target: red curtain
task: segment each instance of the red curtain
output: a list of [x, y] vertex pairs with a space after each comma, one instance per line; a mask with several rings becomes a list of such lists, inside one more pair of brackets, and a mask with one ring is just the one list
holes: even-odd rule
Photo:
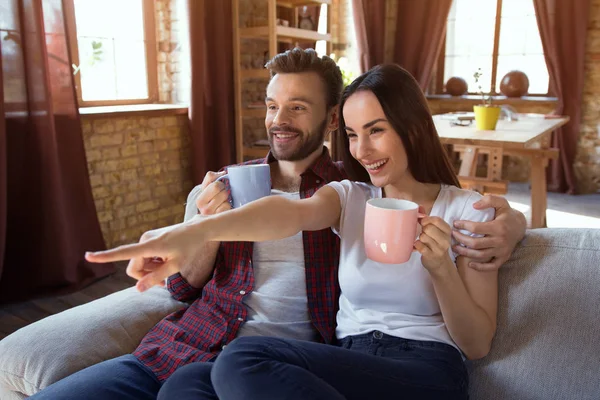
[[577, 184], [574, 169], [574, 164], [580, 132], [580, 123], [582, 115], [582, 96], [585, 74], [585, 45], [589, 20], [590, 0], [534, 0], [537, 20], [550, 78], [550, 92], [559, 98], [559, 105], [555, 111], [556, 114], [569, 116], [570, 120], [567, 124], [553, 133], [552, 146], [560, 149], [559, 159], [551, 162], [548, 172], [549, 190], [576, 194]]
[[235, 162], [235, 129], [234, 106], [232, 14], [231, 1], [189, 0], [191, 72], [191, 96], [189, 110], [193, 176], [195, 183], [201, 183], [207, 171], [217, 171], [223, 166]]
[[3, 73], [0, 77], [3, 89], [0, 116], [0, 304], [32, 297], [72, 291], [114, 271], [113, 264], [101, 265], [87, 263], [84, 259], [84, 251], [105, 249], [96, 213], [90, 185], [64, 24], [63, 5], [61, 0], [0, 0], [0, 53]]
[[386, 0], [352, 0], [353, 14], [356, 32], [360, 71], [365, 72], [374, 66], [384, 62], [385, 50], [385, 22]]
[[411, 73], [419, 83], [422, 90], [426, 90], [430, 80], [443, 44], [446, 30], [448, 16], [453, 0], [398, 0], [397, 21], [395, 39], [393, 62], [400, 65]]

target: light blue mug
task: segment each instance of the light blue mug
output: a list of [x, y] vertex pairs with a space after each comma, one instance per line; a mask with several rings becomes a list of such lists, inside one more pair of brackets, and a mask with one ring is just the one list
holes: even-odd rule
[[252, 201], [271, 195], [271, 181], [270, 168], [269, 164], [255, 164], [253, 165], [248, 165], [229, 167], [226, 174], [218, 178], [217, 181], [228, 177], [231, 191], [232, 203], [233, 208], [238, 208]]

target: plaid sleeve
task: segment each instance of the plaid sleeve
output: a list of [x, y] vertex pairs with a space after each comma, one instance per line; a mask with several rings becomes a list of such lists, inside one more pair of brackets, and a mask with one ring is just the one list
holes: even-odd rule
[[167, 287], [172, 297], [176, 300], [185, 302], [196, 299], [200, 297], [203, 289], [196, 288], [189, 284], [185, 279], [180, 273], [177, 273], [168, 278], [167, 283]]

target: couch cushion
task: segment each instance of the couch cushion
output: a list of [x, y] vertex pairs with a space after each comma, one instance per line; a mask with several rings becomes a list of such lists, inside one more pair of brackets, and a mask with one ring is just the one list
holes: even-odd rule
[[137, 346], [145, 334], [160, 320], [167, 315], [184, 307], [185, 303], [178, 302], [171, 298], [167, 290], [161, 287], [155, 287], [141, 294], [134, 288], [125, 289], [105, 297], [51, 316], [22, 328], [0, 341], [0, 386], [3, 391], [10, 390], [31, 395], [66, 376], [99, 362], [132, 352]]
[[514, 399], [600, 399], [600, 230], [588, 229], [537, 229], [528, 231], [525, 239], [499, 273], [499, 303], [497, 333], [490, 354], [484, 359], [469, 363], [470, 374], [471, 398], [475, 400]]

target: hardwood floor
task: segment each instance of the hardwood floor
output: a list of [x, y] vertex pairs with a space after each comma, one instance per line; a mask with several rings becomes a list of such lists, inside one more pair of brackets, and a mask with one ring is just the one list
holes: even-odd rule
[[[21, 328], [31, 323], [51, 315], [96, 299], [134, 285], [134, 281], [125, 275], [125, 263], [119, 265], [118, 272], [91, 285], [78, 292], [67, 295], [33, 300], [26, 302], [0, 307], [0, 339]], [[547, 218], [549, 227], [575, 227], [600, 228], [600, 194], [596, 194], [573, 196], [553, 193], [549, 193]], [[530, 201], [529, 188], [527, 184], [516, 183], [509, 185], [509, 191], [506, 196], [513, 207], [523, 211], [526, 215]]]
[[29, 324], [49, 316], [71, 308], [94, 300], [129, 287], [133, 286], [135, 281], [125, 274], [125, 269], [126, 263], [122, 264], [118, 264], [117, 272], [92, 284], [81, 290], [71, 294], [53, 297], [41, 298], [25, 302], [12, 304], [0, 307], [0, 340], [17, 330]]

